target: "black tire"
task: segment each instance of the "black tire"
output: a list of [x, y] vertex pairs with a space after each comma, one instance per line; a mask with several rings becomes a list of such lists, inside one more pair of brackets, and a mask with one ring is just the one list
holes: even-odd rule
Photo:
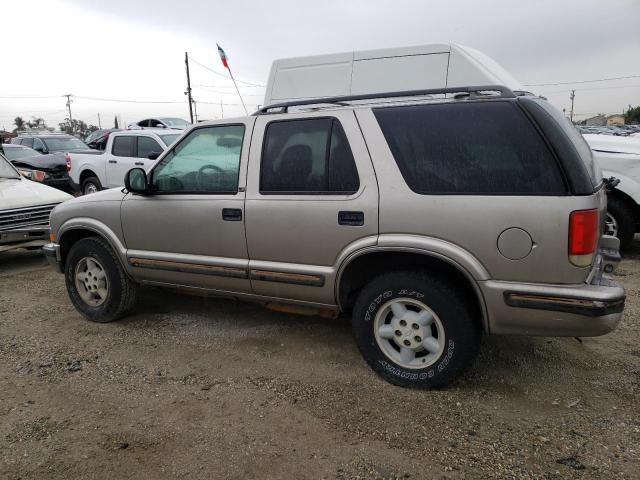
[[97, 192], [98, 191], [102, 190], [102, 186], [101, 183], [97, 177], [87, 177], [82, 183], [81, 186], [81, 191], [83, 195], [86, 195], [94, 192], [88, 191], [90, 192], [86, 191], [92, 186], [96, 187], [95, 188]]
[[[116, 320], [124, 316], [132, 310], [136, 302], [137, 296], [137, 284], [131, 279], [127, 275], [111, 247], [102, 239], [98, 237], [88, 237], [80, 240], [73, 245], [67, 257], [65, 264], [65, 280], [68, 293], [71, 301], [77, 310], [89, 320], [94, 322], [105, 323]], [[96, 259], [104, 269], [108, 283], [106, 298], [99, 306], [93, 306], [85, 302], [78, 291], [75, 280], [75, 273], [78, 263], [87, 257]]]
[[[390, 272], [377, 277], [362, 289], [356, 301], [353, 312], [352, 327], [356, 343], [363, 357], [375, 372], [389, 382], [403, 387], [424, 388], [435, 388], [445, 386], [453, 382], [472, 362], [478, 352], [481, 338], [480, 319], [474, 317], [473, 309], [470, 301], [450, 284], [440, 279], [431, 277], [423, 270]], [[444, 331], [444, 347], [438, 357], [430, 361], [426, 368], [407, 368], [396, 362], [384, 353], [377, 341], [374, 332], [374, 325], [376, 316], [383, 306], [392, 299], [401, 297], [416, 300], [427, 306], [439, 319]]]
[[627, 250], [632, 244], [636, 230], [636, 220], [632, 209], [625, 201], [615, 196], [609, 195], [607, 201], [607, 213], [613, 217], [617, 224], [617, 236], [620, 241], [620, 246], [621, 250]]

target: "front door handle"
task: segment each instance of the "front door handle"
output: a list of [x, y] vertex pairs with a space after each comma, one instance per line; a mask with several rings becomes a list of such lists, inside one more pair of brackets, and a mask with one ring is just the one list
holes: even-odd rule
[[108, 163], [113, 164], [117, 163], [117, 161], [115, 160], [109, 160]]
[[222, 211], [222, 219], [225, 221], [241, 221], [242, 219], [242, 211], [241, 209], [233, 208], [223, 208]]
[[142, 166], [144, 165], [144, 162], [135, 162], [135, 165]]
[[338, 215], [338, 221], [339, 225], [356, 226], [360, 226], [364, 225], [364, 213], [359, 211], [340, 211]]

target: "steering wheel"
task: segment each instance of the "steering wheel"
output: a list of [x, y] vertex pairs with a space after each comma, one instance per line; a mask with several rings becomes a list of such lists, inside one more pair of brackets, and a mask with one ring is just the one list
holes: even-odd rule
[[225, 173], [223, 169], [215, 165], [207, 164], [200, 167], [196, 175], [196, 182], [200, 190], [201, 188], [206, 187], [203, 183], [206, 174], [203, 172], [206, 170], [213, 170], [217, 173]]

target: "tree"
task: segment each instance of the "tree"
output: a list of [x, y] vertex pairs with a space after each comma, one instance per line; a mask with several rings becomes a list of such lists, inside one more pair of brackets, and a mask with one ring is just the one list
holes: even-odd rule
[[90, 133], [98, 129], [98, 127], [94, 125], [88, 124], [81, 120], [74, 119], [70, 121], [70, 118], [65, 118], [64, 122], [58, 124], [61, 131], [71, 135], [76, 135], [82, 137], [86, 137]]
[[114, 128], [117, 129], [119, 128], [118, 123], [118, 119], [116, 115], [114, 118]]
[[638, 124], [640, 123], [640, 106], [636, 107], [631, 107], [631, 105], [629, 105], [629, 107], [625, 113], [624, 112], [625, 120], [625, 124], [629, 124], [633, 123]]
[[21, 118], [23, 117], [15, 117], [14, 120], [14, 125], [16, 125], [16, 128], [12, 131], [15, 133], [18, 131], [23, 130], [25, 127], [25, 121]]
[[47, 129], [46, 124], [43, 118], [39, 117], [32, 117], [31, 121], [26, 122], [26, 126], [31, 129]]

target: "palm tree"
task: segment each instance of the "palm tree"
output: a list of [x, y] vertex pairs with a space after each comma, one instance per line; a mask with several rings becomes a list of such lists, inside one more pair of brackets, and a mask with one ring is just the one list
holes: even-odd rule
[[24, 120], [20, 117], [15, 117], [14, 119], [14, 123], [16, 126], [16, 128], [12, 131], [16, 132], [24, 129], [25, 125], [25, 124]]

